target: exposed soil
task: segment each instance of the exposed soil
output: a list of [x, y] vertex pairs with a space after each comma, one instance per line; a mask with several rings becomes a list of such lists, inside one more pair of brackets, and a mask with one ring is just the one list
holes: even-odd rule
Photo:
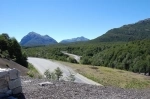
[[61, 81], [62, 82], [55, 81], [51, 81], [51, 84], [43, 85], [43, 86], [38, 83], [49, 81], [45, 79], [34, 79], [27, 77], [22, 77], [22, 81], [23, 93], [18, 95], [17, 97], [21, 99], [25, 98], [26, 99], [150, 99], [150, 89], [136, 90], [138, 89], [125, 89], [113, 87], [107, 86], [100, 86], [84, 84], [71, 82], [67, 82]]
[[18, 69], [20, 72], [22, 76], [27, 75], [28, 69], [16, 63], [11, 60], [3, 59], [5, 58], [0, 58], [0, 68], [12, 68], [10, 69], [14, 68]]

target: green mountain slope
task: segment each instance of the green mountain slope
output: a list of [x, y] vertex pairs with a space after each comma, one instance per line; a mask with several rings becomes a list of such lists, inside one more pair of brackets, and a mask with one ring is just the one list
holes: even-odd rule
[[101, 36], [97, 37], [97, 38], [91, 41], [96, 42], [111, 42], [124, 41], [122, 42], [127, 41], [140, 40], [150, 38], [150, 18], [148, 19], [146, 19], [133, 24], [131, 24], [125, 25], [119, 28], [115, 28], [110, 30]]

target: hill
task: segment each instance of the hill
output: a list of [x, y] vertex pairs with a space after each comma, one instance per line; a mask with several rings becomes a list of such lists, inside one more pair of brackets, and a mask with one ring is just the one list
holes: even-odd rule
[[96, 42], [110, 42], [127, 41], [139, 40], [146, 39], [150, 38], [150, 18], [147, 19], [143, 20], [142, 20], [133, 24], [131, 24], [125, 25], [119, 28], [115, 28], [110, 30], [101, 36], [97, 37], [97, 38], [91, 41]]
[[5, 58], [0, 58], [0, 68], [11, 68], [11, 69], [15, 68], [19, 70], [22, 76], [27, 75], [28, 69], [22, 66], [15, 62], [11, 60], [3, 59]]
[[20, 43], [22, 47], [23, 46], [34, 46], [45, 45], [56, 44], [57, 42], [57, 41], [47, 35], [45, 35], [43, 36], [37, 33], [33, 32], [29, 32], [27, 35], [22, 38]]
[[19, 64], [25, 67], [27, 67], [28, 66], [27, 61], [27, 57], [25, 53], [21, 51], [23, 50], [22, 49], [20, 45], [16, 39], [14, 38], [9, 37], [9, 35], [5, 33], [1, 34], [0, 35], [0, 56], [1, 58], [5, 58], [13, 60], [13, 61], [18, 63]]
[[86, 38], [82, 36], [80, 37], [69, 39], [62, 40], [60, 43], [68, 43], [77, 42], [84, 41], [88, 41], [90, 40]]
[[12, 68], [10, 69], [14, 68], [18, 69], [21, 73], [21, 75], [27, 75], [28, 70], [27, 67], [28, 67], [27, 58], [26, 54], [23, 51], [22, 53], [21, 47], [15, 38], [13, 38], [9, 37], [9, 35], [5, 33], [1, 34], [0, 35], [0, 68]]

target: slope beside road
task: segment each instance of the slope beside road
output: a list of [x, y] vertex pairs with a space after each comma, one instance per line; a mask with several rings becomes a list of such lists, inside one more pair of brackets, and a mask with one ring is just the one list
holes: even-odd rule
[[50, 60], [46, 59], [40, 58], [29, 57], [28, 60], [29, 64], [30, 63], [43, 75], [46, 70], [49, 69], [50, 71], [54, 71], [58, 66], [63, 72], [63, 77], [65, 80], [67, 76], [68, 77], [70, 74], [70, 72], [74, 74], [75, 76], [75, 80], [76, 78], [75, 82], [82, 83], [90, 84], [97, 85], [102, 85], [100, 84], [95, 82], [77, 73], [70, 68], [62, 64], [55, 61]]

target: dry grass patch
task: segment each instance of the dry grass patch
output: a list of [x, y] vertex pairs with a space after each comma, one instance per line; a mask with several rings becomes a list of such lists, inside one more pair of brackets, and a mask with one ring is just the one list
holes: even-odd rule
[[64, 62], [60, 62], [63, 64], [72, 68], [79, 73], [87, 77], [88, 78], [93, 80], [103, 85], [110, 86], [112, 86], [124, 88], [150, 88], [150, 78], [149, 76], [145, 76], [140, 74], [130, 72], [122, 70], [115, 69], [104, 67], [98, 66], [100, 67], [95, 67], [88, 65], [75, 64]]

